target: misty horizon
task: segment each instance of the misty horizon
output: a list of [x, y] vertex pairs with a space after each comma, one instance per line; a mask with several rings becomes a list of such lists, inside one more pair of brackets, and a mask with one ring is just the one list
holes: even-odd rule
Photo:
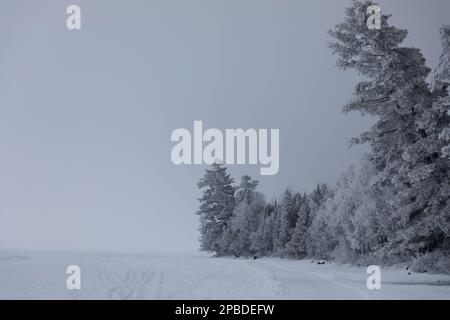
[[[0, 141], [2, 152], [0, 159], [0, 248], [127, 252], [198, 252], [198, 199], [201, 193], [196, 186], [207, 165], [175, 166], [171, 160], [171, 133], [178, 128], [191, 128], [194, 120], [202, 120], [205, 128], [278, 128], [280, 132], [280, 161], [278, 174], [271, 176], [260, 176], [258, 165], [229, 165], [229, 170], [237, 185], [241, 176], [247, 174], [259, 181], [258, 189], [270, 200], [278, 196], [287, 187], [300, 192], [311, 192], [319, 182], [334, 185], [343, 172], [369, 149], [366, 145], [349, 148], [349, 140], [370, 127], [373, 121], [356, 113], [344, 114], [341, 109], [351, 96], [360, 76], [338, 69], [328, 42], [332, 40], [326, 32], [342, 20], [344, 9], [351, 1], [287, 1], [277, 6], [275, 1], [217, 2], [201, 1], [196, 5], [188, 1], [134, 1], [126, 5], [118, 1], [78, 1], [83, 10], [83, 28], [75, 33], [65, 28], [65, 9], [71, 2], [45, 0], [38, 3], [15, 1], [3, 5], [0, 20], [0, 38], [3, 44], [0, 56]], [[430, 69], [435, 67], [441, 50], [438, 29], [449, 20], [450, 2], [441, 0], [429, 1], [379, 1], [381, 7], [393, 15], [391, 23], [410, 30], [405, 45], [421, 48]]]

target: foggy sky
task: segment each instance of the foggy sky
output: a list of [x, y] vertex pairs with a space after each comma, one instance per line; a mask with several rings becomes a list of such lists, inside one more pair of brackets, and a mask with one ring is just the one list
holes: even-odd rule
[[[319, 182], [333, 183], [368, 147], [348, 147], [348, 140], [370, 126], [371, 120], [356, 114], [343, 115], [340, 108], [348, 100], [359, 78], [355, 73], [338, 70], [327, 42], [331, 40], [326, 31], [343, 20], [345, 8], [351, 1], [283, 0], [155, 0], [27, 1], [7, 0], [0, 3], [0, 247], [19, 248], [76, 249], [134, 251], [194, 251], [198, 246], [197, 198], [201, 195], [195, 184], [203, 173], [205, 166], [174, 166], [170, 160], [171, 132], [180, 127], [192, 131], [193, 120], [201, 120], [206, 128], [280, 128], [280, 172], [274, 176], [259, 176], [259, 166], [230, 166], [233, 177], [249, 174], [260, 180], [259, 189], [271, 199], [286, 187], [309, 192]], [[438, 28], [445, 23], [450, 23], [450, 2], [446, 0], [386, 0], [379, 2], [383, 12], [394, 14], [390, 22], [411, 31], [405, 44], [421, 48], [430, 67], [434, 67], [440, 52]], [[66, 30], [66, 6], [79, 3], [82, 11], [82, 31]]]

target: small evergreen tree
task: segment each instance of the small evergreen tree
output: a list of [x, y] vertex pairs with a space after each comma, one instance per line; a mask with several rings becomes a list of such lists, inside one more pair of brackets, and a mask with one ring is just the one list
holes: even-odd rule
[[306, 194], [302, 197], [300, 197], [299, 202], [298, 216], [297, 220], [291, 240], [287, 243], [286, 247], [288, 256], [296, 258], [304, 258], [307, 254], [307, 236], [308, 228], [310, 224], [310, 210], [308, 198], [307, 198]]

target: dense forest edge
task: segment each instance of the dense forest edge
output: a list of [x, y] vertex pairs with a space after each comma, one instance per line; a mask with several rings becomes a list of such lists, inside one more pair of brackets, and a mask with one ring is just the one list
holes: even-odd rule
[[267, 201], [262, 193], [257, 190], [258, 182], [249, 176], [243, 176], [237, 186], [225, 166], [217, 163], [208, 168], [198, 184], [203, 193], [200, 199], [200, 244], [202, 250], [214, 252], [218, 256], [253, 257], [271, 256], [300, 259], [306, 258], [332, 260], [341, 263], [390, 265], [404, 262], [416, 272], [450, 273], [450, 100], [448, 88], [450, 83], [450, 26], [443, 26], [441, 30], [442, 54], [433, 72], [427, 65], [420, 49], [401, 46], [408, 32], [390, 25], [388, 15], [382, 15], [381, 30], [371, 30], [366, 27], [367, 8], [375, 3], [370, 1], [354, 0], [345, 13], [345, 20], [329, 32], [332, 40], [330, 47], [337, 60], [337, 66], [344, 70], [355, 70], [365, 79], [357, 84], [352, 97], [342, 109], [346, 112], [356, 112], [374, 117], [375, 125], [351, 140], [352, 144], [369, 144], [370, 151], [344, 173], [334, 187], [319, 183], [310, 193], [285, 190], [278, 199]]

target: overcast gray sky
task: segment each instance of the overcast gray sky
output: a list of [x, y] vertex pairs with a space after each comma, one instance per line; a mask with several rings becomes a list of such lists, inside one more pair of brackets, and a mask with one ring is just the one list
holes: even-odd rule
[[[231, 166], [233, 177], [249, 174], [260, 180], [260, 188], [269, 198], [279, 193], [286, 187], [309, 191], [320, 181], [331, 183], [364, 151], [364, 147], [348, 148], [347, 141], [370, 125], [370, 120], [355, 114], [343, 115], [340, 108], [349, 98], [358, 79], [355, 74], [338, 70], [327, 43], [330, 39], [326, 31], [343, 19], [344, 9], [351, 1], [299, 0], [141, 0], [37, 1], [3, 0], [0, 6], [0, 247], [71, 249], [100, 249], [130, 251], [192, 251], [198, 248], [197, 182], [204, 170], [203, 166], [174, 166], [170, 159], [170, 134], [176, 127], [192, 130], [193, 120], [202, 120], [206, 128], [280, 128], [280, 170], [278, 175], [261, 177], [257, 166]], [[430, 67], [435, 64], [440, 52], [438, 29], [443, 23], [450, 23], [450, 0], [386, 0], [379, 2], [383, 11], [393, 14], [392, 22], [411, 31], [406, 45], [421, 47]], [[66, 30], [66, 7], [71, 4], [80, 4], [82, 12], [82, 31]]]

